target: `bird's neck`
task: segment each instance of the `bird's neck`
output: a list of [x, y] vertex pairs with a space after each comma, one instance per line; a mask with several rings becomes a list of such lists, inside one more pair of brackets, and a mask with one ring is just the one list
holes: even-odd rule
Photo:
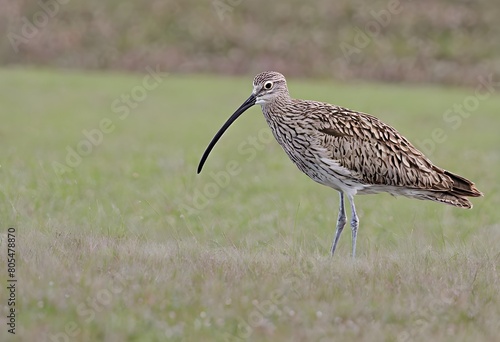
[[271, 102], [265, 103], [261, 105], [263, 112], [270, 111], [276, 114], [282, 113], [283, 109], [287, 106], [291, 104], [292, 100], [289, 96], [282, 96], [274, 98]]
[[262, 111], [265, 118], [268, 124], [271, 128], [277, 140], [279, 138], [276, 134], [276, 130], [277, 126], [282, 126], [284, 122], [287, 122], [293, 117], [297, 114], [293, 107], [293, 100], [289, 96], [285, 97], [279, 97], [268, 103], [261, 105]]

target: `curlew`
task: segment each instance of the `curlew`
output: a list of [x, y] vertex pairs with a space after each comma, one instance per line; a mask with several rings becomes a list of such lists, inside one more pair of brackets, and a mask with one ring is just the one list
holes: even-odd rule
[[336, 230], [331, 249], [333, 255], [346, 222], [344, 195], [348, 200], [351, 208], [352, 256], [356, 254], [356, 244], [359, 221], [354, 202], [354, 195], [359, 194], [374, 194], [383, 192], [423, 200], [429, 200], [469, 209], [473, 206], [467, 198], [483, 196], [472, 181], [436, 166], [395, 129], [371, 115], [322, 102], [294, 99], [290, 97], [285, 77], [277, 72], [263, 72], [254, 77], [252, 94], [234, 113], [215, 135], [202, 156], [197, 171], [200, 173], [209, 153], [226, 130], [241, 114], [254, 105], [259, 104], [266, 120], [275, 138], [292, 161], [301, 171], [315, 181], [338, 191], [340, 195], [340, 202]]

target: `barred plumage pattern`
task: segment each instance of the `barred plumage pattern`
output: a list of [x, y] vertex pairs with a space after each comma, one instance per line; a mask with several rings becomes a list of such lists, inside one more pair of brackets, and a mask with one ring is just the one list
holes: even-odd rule
[[322, 102], [294, 99], [290, 97], [285, 78], [281, 73], [271, 71], [261, 73], [254, 78], [252, 95], [229, 119], [212, 140], [201, 159], [198, 171], [199, 173], [212, 148], [228, 127], [247, 109], [256, 104], [260, 104], [265, 118], [277, 141], [289, 157], [301, 171], [317, 182], [335, 189], [340, 192], [340, 206], [335, 235], [331, 250], [332, 256], [335, 251], [340, 235], [346, 223], [344, 195], [346, 195], [351, 205], [352, 255], [355, 255], [357, 233], [359, 222], [354, 203], [354, 195], [359, 194], [373, 194], [383, 192], [424, 200], [430, 200], [447, 204], [462, 208], [473, 208], [467, 197], [483, 196], [471, 181], [436, 166], [395, 129], [371, 115]]
[[275, 88], [281, 87], [280, 95], [271, 102], [262, 106], [263, 113], [277, 141], [297, 167], [315, 181], [342, 191], [344, 187], [351, 187], [354, 194], [370, 194], [384, 192], [420, 199], [432, 200], [464, 208], [471, 208], [472, 204], [465, 196], [477, 197], [481, 195], [472, 182], [436, 166], [395, 129], [371, 115], [324, 103], [290, 98], [283, 75], [275, 72], [267, 72], [257, 75], [254, 81], [254, 87], [268, 80], [273, 80]]

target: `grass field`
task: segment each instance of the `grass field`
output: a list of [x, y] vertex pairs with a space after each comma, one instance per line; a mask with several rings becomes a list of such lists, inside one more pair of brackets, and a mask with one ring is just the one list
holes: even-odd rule
[[[3, 289], [7, 286], [6, 253], [6, 228], [16, 227], [17, 324], [15, 337], [7, 332], [7, 291], [1, 291], [0, 340], [36, 341], [250, 340], [255, 341], [497, 341], [500, 327], [500, 197], [499, 193], [500, 163], [500, 87], [487, 99], [477, 101], [477, 109], [460, 116], [442, 116], [457, 104], [470, 103], [475, 90], [302, 80], [289, 80], [292, 96], [326, 101], [374, 114], [429, 151], [430, 158], [439, 165], [473, 180], [486, 197], [473, 200], [474, 208], [468, 211], [437, 204], [384, 195], [357, 197], [360, 219], [357, 260], [351, 260], [349, 227], [343, 235], [335, 258], [328, 256], [339, 204], [337, 193], [308, 179], [293, 166], [270, 135], [259, 108], [253, 108], [236, 122], [212, 153], [201, 176], [196, 174], [196, 166], [206, 145], [224, 121], [250, 93], [252, 76], [240, 78], [164, 75], [145, 70], [143, 74], [130, 75], [27, 69], [0, 69], [0, 139], [0, 185], [2, 234], [0, 278]], [[428, 140], [438, 141], [434, 150]]]

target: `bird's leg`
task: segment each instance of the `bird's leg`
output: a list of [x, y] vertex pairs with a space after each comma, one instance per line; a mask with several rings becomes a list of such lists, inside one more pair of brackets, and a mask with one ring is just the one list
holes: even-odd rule
[[354, 196], [350, 194], [347, 195], [351, 206], [351, 219], [352, 239], [352, 257], [355, 258], [356, 246], [357, 235], [357, 231], [359, 226], [359, 220], [356, 211], [354, 201]]
[[338, 218], [336, 227], [336, 231], [334, 239], [331, 250], [331, 255], [333, 256], [337, 246], [339, 238], [346, 223], [346, 217], [344, 203], [344, 196], [343, 192], [339, 192], [340, 196], [340, 201]]

